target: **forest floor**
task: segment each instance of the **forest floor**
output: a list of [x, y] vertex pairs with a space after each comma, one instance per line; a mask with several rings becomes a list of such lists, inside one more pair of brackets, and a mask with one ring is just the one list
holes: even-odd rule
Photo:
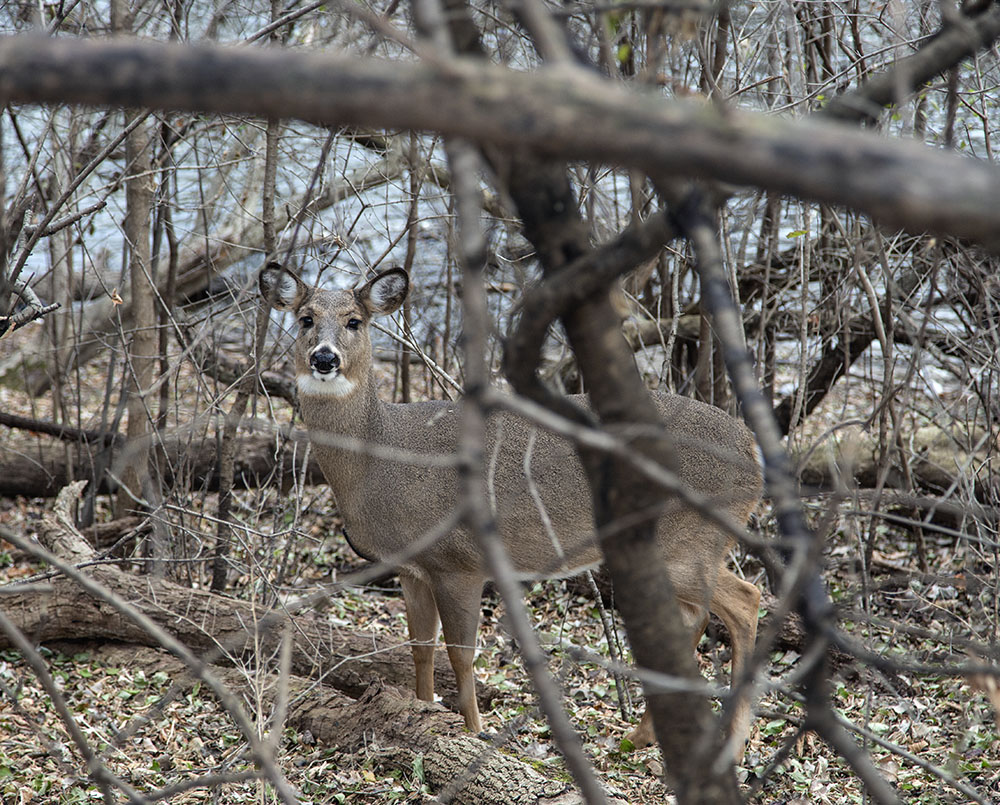
[[[973, 787], [986, 802], [1000, 796], [1000, 743], [989, 702], [960, 678], [879, 671], [850, 664], [833, 674], [831, 690], [837, 710], [857, 727], [879, 769], [909, 803], [969, 802], [971, 798], [946, 781], [956, 780]], [[941, 639], [958, 625], [987, 640], [996, 595], [991, 567], [952, 540], [926, 541], [932, 574], [919, 572], [913, 539], [905, 532], [882, 529], [866, 595], [858, 573], [858, 540], [835, 528], [828, 538], [826, 580], [841, 611], [845, 630], [885, 658], [912, 663], [956, 658], [957, 649]], [[525, 588], [528, 609], [566, 694], [565, 703], [599, 774], [611, 789], [631, 803], [663, 802], [668, 793], [658, 779], [662, 768], [657, 749], [623, 751], [621, 740], [630, 728], [621, 718], [613, 679], [601, 668], [574, 658], [574, 646], [607, 655], [607, 643], [593, 599], [568, 582], [550, 582]], [[799, 654], [788, 650], [773, 652], [740, 777], [754, 803], [863, 803], [863, 789], [844, 761], [812, 735], [799, 732], [803, 712], [783, 681], [795, 672]], [[0, 802], [92, 802], [98, 794], [39, 680], [16, 651], [0, 652]], [[155, 791], [222, 767], [234, 772], [247, 767], [246, 747], [236, 728], [207, 691], [196, 688], [174, 701], [104, 758], [113, 772], [143, 792]], [[95, 662], [86, 644], [41, 647], [52, 674], [82, 729], [95, 746], [110, 746], [115, 732], [144, 714], [166, 691], [171, 680], [144, 656], [109, 667]], [[331, 752], [306, 735], [287, 729], [280, 753], [281, 767], [304, 802], [421, 802], [429, 796], [419, 767], [408, 776], [382, 768], [377, 750], [349, 755]], [[561, 767], [546, 724], [538, 714], [520, 658], [502, 624], [503, 606], [492, 592], [486, 591], [477, 668], [480, 679], [500, 691], [486, 722], [491, 730], [507, 728], [510, 748], [544, 766]], [[314, 489], [301, 519], [302, 537], [291, 556], [295, 570], [285, 569], [303, 589], [350, 571], [360, 563], [337, 533], [326, 489]], [[399, 586], [391, 581], [377, 588], [347, 589], [334, 598], [327, 617], [402, 640], [407, 629]], [[0, 523], [30, 536], [48, 500], [0, 500]], [[5, 544], [0, 551], [0, 581], [16, 581], [43, 569]], [[725, 680], [726, 642], [713, 639], [710, 631], [697, 652], [704, 673]], [[216, 801], [229, 803], [273, 801], [261, 782], [248, 781], [225, 784]], [[742, 555], [736, 562], [743, 574], [766, 589], [766, 581], [754, 559]], [[170, 795], [171, 803], [205, 802], [204, 788]], [[251, 579], [243, 577], [234, 585], [236, 595]], [[629, 690], [638, 707], [637, 689]]]

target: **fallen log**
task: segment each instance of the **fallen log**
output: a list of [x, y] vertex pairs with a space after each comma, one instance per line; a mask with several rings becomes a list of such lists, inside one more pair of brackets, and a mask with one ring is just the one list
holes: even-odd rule
[[[92, 431], [80, 431], [51, 423], [0, 415], [0, 425], [76, 439], [68, 445], [35, 440], [0, 440], [0, 496], [51, 497], [73, 479], [84, 478], [97, 483], [100, 493], [112, 493], [118, 488], [114, 475], [104, 472], [98, 480], [92, 477], [94, 467], [108, 466], [111, 462], [98, 460], [101, 449], [128, 450], [128, 446]], [[977, 449], [959, 447], [945, 429], [927, 426], [912, 434], [909, 474], [918, 488], [934, 494], [953, 487], [973, 488], [983, 501], [999, 489], [993, 458], [981, 440]], [[853, 480], [863, 487], [873, 487], [877, 479], [878, 459], [876, 439], [859, 427], [844, 430], [798, 458], [801, 484], [819, 490], [838, 488], [841, 482]], [[305, 431], [240, 433], [236, 460], [234, 487], [241, 489], [256, 488], [279, 479], [286, 492], [296, 471], [296, 451], [279, 449], [283, 441], [306, 441]], [[159, 434], [155, 445], [161, 453], [162, 483], [166, 488], [182, 479], [189, 488], [213, 492], [218, 490], [217, 447], [215, 439], [183, 430]], [[894, 465], [886, 481], [886, 489], [903, 489], [905, 473]], [[315, 461], [309, 461], [306, 480], [308, 484], [324, 484], [323, 475]], [[945, 501], [938, 501], [937, 512], [957, 514]]]
[[[996, 451], [990, 444], [990, 434], [980, 430], [964, 434], [957, 429], [953, 431], [934, 425], [919, 428], [907, 435], [906, 453], [902, 460], [908, 463], [907, 471], [918, 490], [937, 494], [954, 488], [973, 489], [980, 500], [989, 500], [997, 490]], [[792, 456], [798, 462], [798, 476], [803, 485], [820, 489], [838, 489], [844, 483], [853, 481], [862, 487], [876, 487], [880, 468], [878, 438], [872, 433], [857, 424], [827, 432], [826, 438], [802, 455]], [[898, 454], [893, 454], [885, 485], [886, 489], [905, 489], [906, 474], [900, 464]]]
[[[53, 497], [73, 479], [86, 479], [97, 484], [99, 493], [106, 494], [117, 490], [118, 483], [110, 472], [104, 471], [99, 478], [92, 478], [96, 468], [112, 465], [108, 460], [99, 460], [101, 451], [107, 449], [103, 444], [84, 441], [65, 444], [45, 441], [3, 440], [0, 444], [0, 496]], [[191, 488], [212, 492], [218, 489], [217, 447], [214, 439], [184, 433], [164, 434], [161, 442], [155, 444], [161, 451], [162, 484], [167, 488], [182, 479]], [[240, 434], [240, 446], [236, 453], [234, 483], [235, 488], [257, 488], [281, 477], [284, 490], [288, 489], [303, 451], [282, 450], [274, 434]], [[307, 484], [323, 484], [322, 472], [314, 461], [307, 466]], [[291, 434], [291, 439], [304, 439], [304, 433], [297, 431]]]

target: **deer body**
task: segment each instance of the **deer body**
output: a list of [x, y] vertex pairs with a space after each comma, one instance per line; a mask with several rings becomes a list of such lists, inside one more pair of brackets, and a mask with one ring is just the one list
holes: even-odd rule
[[[301, 324], [294, 355], [301, 410], [315, 455], [334, 494], [352, 547], [370, 560], [389, 559], [443, 521], [459, 501], [459, 480], [455, 467], [445, 463], [432, 466], [414, 461], [414, 455], [445, 457], [457, 456], [461, 412], [459, 404], [437, 401], [403, 404], [384, 403], [377, 397], [368, 325], [371, 316], [394, 311], [405, 298], [409, 282], [404, 272], [391, 268], [354, 292], [311, 289], [286, 270], [271, 265], [261, 273], [261, 292], [277, 308], [295, 311]], [[567, 577], [599, 564], [602, 556], [595, 539], [589, 488], [571, 443], [506, 412], [490, 417], [486, 450], [490, 496], [501, 536], [519, 576], [525, 579]], [[439, 619], [458, 685], [460, 709], [470, 730], [481, 731], [472, 667], [483, 583], [489, 578], [474, 536], [459, 527], [399, 567], [415, 661], [417, 696], [433, 699], [433, 653]], [[712, 611], [724, 621], [733, 643], [734, 678], [755, 640], [759, 592], [724, 567], [733, 538], [674, 500], [659, 517], [657, 534], [682, 612], [696, 645]], [[745, 427], [715, 408], [680, 396], [660, 394], [653, 397], [677, 449], [679, 477], [691, 488], [714, 499], [736, 520], [743, 523], [760, 498], [761, 484], [754, 441]], [[733, 732], [743, 739], [749, 728], [749, 704], [743, 703], [735, 713]], [[630, 738], [639, 746], [652, 741], [652, 724], [646, 715]], [[393, 459], [393, 450], [410, 455], [406, 460]], [[531, 495], [529, 473], [542, 505]], [[357, 449], [359, 442], [375, 449]], [[742, 757], [742, 739], [735, 754]]]

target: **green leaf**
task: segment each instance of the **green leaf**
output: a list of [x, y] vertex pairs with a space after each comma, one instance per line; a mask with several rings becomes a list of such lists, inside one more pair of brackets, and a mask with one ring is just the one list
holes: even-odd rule
[[770, 721], [760, 729], [761, 734], [772, 736], [780, 734], [784, 729], [787, 722], [782, 719], [776, 719]]

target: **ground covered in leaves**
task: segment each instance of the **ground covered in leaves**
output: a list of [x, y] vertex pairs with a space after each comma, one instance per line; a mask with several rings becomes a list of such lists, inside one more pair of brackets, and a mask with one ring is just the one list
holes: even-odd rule
[[[971, 796], [954, 784], [971, 786], [985, 802], [1000, 795], [1000, 744], [989, 699], [960, 677], [913, 673], [905, 665], [961, 662], [962, 648], [947, 637], [954, 633], [991, 641], [996, 585], [989, 559], [950, 539], [927, 539], [934, 574], [919, 572], [910, 534], [883, 528], [875, 557], [878, 573], [862, 584], [858, 567], [859, 544], [847, 529], [835, 529], [828, 541], [828, 585], [841, 610], [844, 630], [882, 657], [899, 661], [900, 669], [875, 670], [858, 664], [844, 664], [832, 677], [832, 693], [839, 712], [856, 727], [855, 738], [867, 747], [881, 772], [909, 802], [968, 802]], [[244, 740], [211, 695], [197, 685], [161, 704], [171, 680], [145, 655], [100, 665], [86, 644], [40, 647], [53, 682], [65, 698], [78, 725], [115, 775], [152, 798], [179, 803], [206, 801], [205, 787], [183, 790], [184, 781], [211, 773], [232, 777], [217, 790], [218, 802], [273, 802], [273, 793], [259, 779], [237, 779], [252, 770]], [[529, 610], [566, 693], [566, 703], [597, 769], [610, 788], [630, 802], [663, 802], [667, 792], [659, 781], [660, 760], [655, 750], [625, 751], [621, 740], [630, 727], [621, 717], [614, 679], [604, 668], [579, 656], [581, 651], [608, 657], [607, 641], [594, 600], [586, 589], [571, 582], [552, 582], [525, 588]], [[862, 787], [842, 759], [800, 728], [803, 713], [790, 686], [800, 655], [788, 648], [772, 652], [741, 777], [752, 802], [864, 802]], [[100, 796], [38, 677], [16, 651], [0, 653], [0, 802], [92, 802]], [[310, 736], [287, 729], [282, 736], [280, 763], [304, 802], [420, 802], [430, 795], [418, 762], [408, 775], [385, 769], [377, 747], [348, 756], [327, 751]], [[503, 606], [490, 591], [484, 600], [477, 673], [501, 692], [486, 720], [491, 730], [506, 728], [509, 747], [540, 764], [561, 766], [545, 723], [538, 715], [516, 648], [502, 626]], [[325, 489], [310, 490], [286, 574], [301, 591], [349, 572], [359, 564], [336, 531]], [[327, 616], [351, 625], [405, 639], [405, 613], [398, 586], [391, 580], [376, 588], [343, 590], [334, 600]], [[4, 500], [0, 520], [9, 527], [30, 534], [46, 501]], [[698, 650], [703, 671], [724, 681], [728, 651], [723, 637], [710, 632]], [[20, 580], [43, 568], [4, 545], [0, 565], [4, 583]], [[766, 580], [752, 557], [736, 557], [745, 576], [766, 588]], [[237, 581], [237, 594], [252, 586], [250, 577]], [[636, 686], [628, 685], [635, 707], [640, 707]]]

